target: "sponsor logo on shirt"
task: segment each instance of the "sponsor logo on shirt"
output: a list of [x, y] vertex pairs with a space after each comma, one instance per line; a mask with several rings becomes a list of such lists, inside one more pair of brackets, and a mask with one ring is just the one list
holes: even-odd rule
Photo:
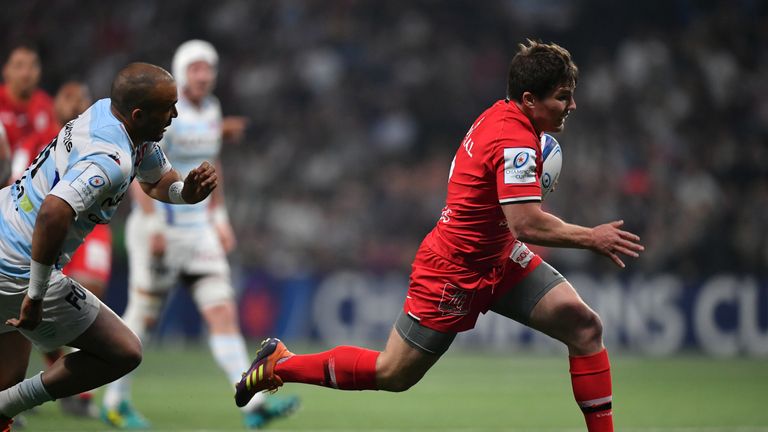
[[526, 268], [535, 255], [526, 245], [518, 240], [519, 241], [515, 241], [510, 257], [511, 260], [519, 265], [523, 268]]

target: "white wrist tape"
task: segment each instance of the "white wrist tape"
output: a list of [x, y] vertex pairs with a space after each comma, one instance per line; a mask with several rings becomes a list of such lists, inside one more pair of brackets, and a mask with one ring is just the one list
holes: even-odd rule
[[168, 192], [170, 202], [174, 204], [187, 204], [183, 198], [181, 194], [184, 184], [182, 181], [176, 181], [170, 185]]
[[47, 290], [53, 266], [42, 264], [34, 260], [31, 260], [30, 267], [30, 272], [29, 287], [26, 295], [31, 299], [38, 300], [43, 298]]

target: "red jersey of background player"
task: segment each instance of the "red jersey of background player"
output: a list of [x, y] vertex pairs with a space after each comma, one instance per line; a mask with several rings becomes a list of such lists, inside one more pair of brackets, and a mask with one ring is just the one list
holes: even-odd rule
[[515, 202], [541, 201], [541, 192], [539, 180], [541, 173], [541, 152], [538, 134], [529, 120], [513, 102], [500, 100], [480, 115], [467, 133], [454, 158], [449, 176], [446, 205], [436, 226], [425, 240], [427, 246], [439, 255], [457, 264], [474, 268], [498, 265], [509, 256], [515, 240], [508, 226], [500, 204]]
[[27, 140], [36, 140], [35, 145], [26, 145], [34, 154], [42, 141], [48, 141], [59, 132], [54, 115], [52, 98], [42, 90], [36, 89], [28, 101], [16, 101], [11, 98], [4, 83], [0, 88], [0, 119], [5, 127], [10, 145], [13, 152], [22, 147]]

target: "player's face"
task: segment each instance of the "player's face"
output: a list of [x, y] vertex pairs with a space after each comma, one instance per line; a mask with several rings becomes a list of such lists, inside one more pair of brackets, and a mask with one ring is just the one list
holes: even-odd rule
[[571, 111], [576, 110], [576, 105], [574, 97], [574, 87], [569, 85], [564, 85], [558, 87], [543, 99], [534, 98], [532, 113], [534, 127], [540, 132], [559, 132], [563, 130], [567, 118]]
[[176, 109], [177, 95], [177, 89], [174, 81], [168, 81], [160, 84], [154, 89], [151, 99], [151, 106], [142, 110], [141, 116], [137, 122], [137, 128], [140, 132], [144, 141], [157, 141], [161, 140], [168, 126], [170, 126], [172, 119], [177, 117], [178, 113]]
[[198, 61], [190, 64], [187, 69], [187, 81], [185, 87], [185, 94], [191, 101], [198, 102], [210, 94], [214, 87], [216, 73], [212, 65], [205, 61]]
[[54, 108], [57, 118], [62, 125], [75, 118], [89, 107], [91, 103], [91, 98], [88, 89], [84, 85], [77, 83], [71, 82], [62, 86], [57, 93], [54, 102]]
[[18, 48], [12, 52], [3, 69], [3, 77], [6, 84], [13, 93], [22, 98], [28, 98], [37, 87], [40, 79], [41, 71], [38, 55], [33, 51], [23, 48]]

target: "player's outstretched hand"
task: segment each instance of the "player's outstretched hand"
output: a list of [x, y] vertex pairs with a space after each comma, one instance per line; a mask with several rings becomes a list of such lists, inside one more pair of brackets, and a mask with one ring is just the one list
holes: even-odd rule
[[637, 258], [644, 248], [639, 242], [640, 238], [635, 234], [619, 229], [624, 223], [623, 219], [605, 224], [597, 226], [592, 229], [593, 235], [593, 244], [591, 249], [598, 253], [609, 257], [619, 267], [624, 268], [625, 264], [617, 254], [621, 254], [632, 257]]
[[181, 194], [185, 202], [191, 204], [198, 203], [207, 197], [217, 186], [217, 177], [214, 166], [206, 161], [196, 168], [190, 171], [184, 181], [184, 185]]
[[25, 295], [21, 306], [19, 318], [11, 318], [6, 321], [5, 324], [14, 327], [29, 330], [34, 330], [40, 323], [42, 319], [42, 305], [43, 301], [42, 299], [34, 300]]

